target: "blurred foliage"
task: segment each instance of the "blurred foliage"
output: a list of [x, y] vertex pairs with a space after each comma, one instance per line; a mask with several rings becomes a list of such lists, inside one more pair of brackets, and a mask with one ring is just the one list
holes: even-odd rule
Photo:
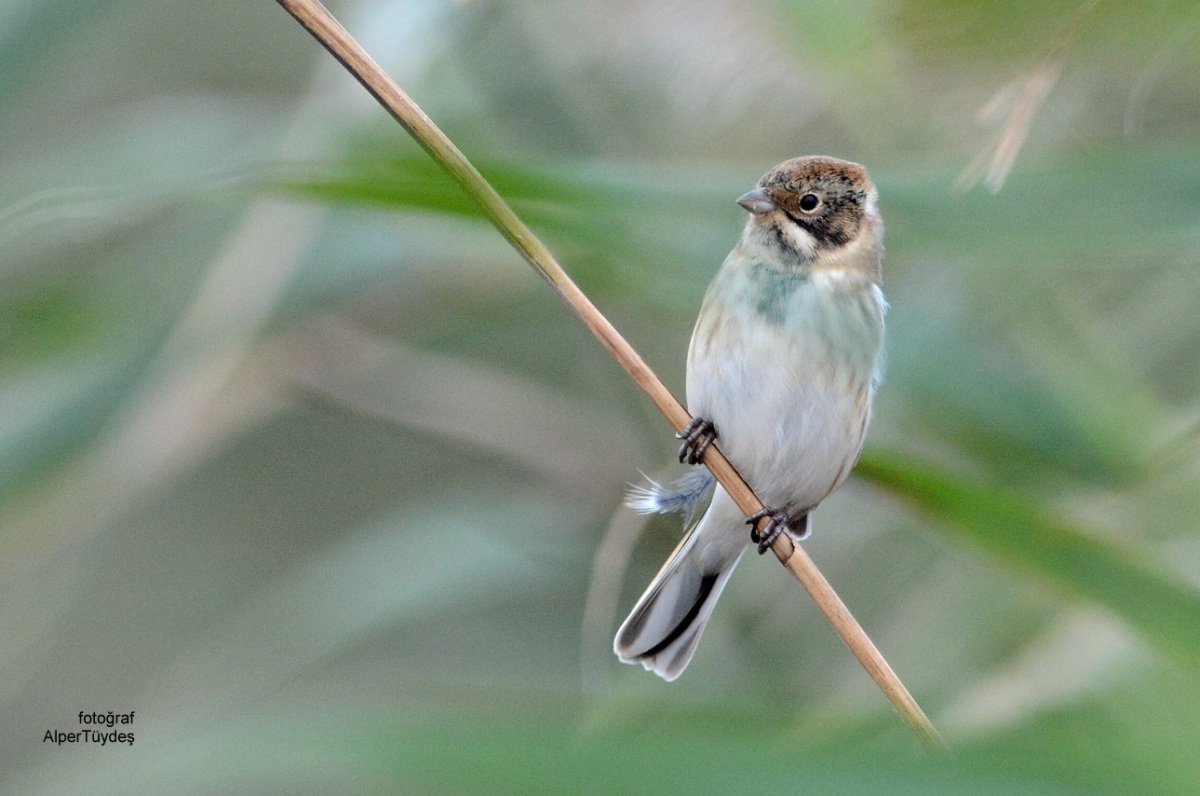
[[[1194, 310], [1200, 252], [1200, 7], [1194, 3], [798, 2], [478, 3], [347, 1], [330, 6], [490, 178], [666, 382], [682, 392], [683, 354], [704, 286], [739, 233], [738, 195], [778, 159], [821, 151], [869, 165], [888, 221], [889, 371], [858, 477], [822, 507], [810, 551], [944, 734], [955, 754], [929, 761], [791, 579], [763, 558], [742, 563], [686, 676], [670, 686], [611, 657], [611, 631], [679, 536], [670, 518], [642, 527], [619, 503], [637, 472], [672, 473], [669, 429], [601, 349], [396, 125], [273, 3], [142, 4], [39, 0], [1, 9], [0, 166], [0, 519], [0, 790], [27, 793], [538, 793], [542, 792], [1191, 793], [1199, 780], [1200, 638], [1200, 326]], [[79, 710], [137, 710], [133, 747], [50, 747], [45, 730], [74, 730]], [[972, 159], [1015, 145], [1020, 152], [997, 193], [962, 180]], [[1050, 77], [1049, 94], [1020, 125], [1022, 88]]]

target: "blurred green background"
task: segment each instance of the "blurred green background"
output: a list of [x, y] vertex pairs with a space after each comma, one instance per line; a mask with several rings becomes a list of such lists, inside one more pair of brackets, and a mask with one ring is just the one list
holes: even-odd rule
[[[610, 635], [680, 534], [674, 517], [644, 524], [620, 505], [629, 482], [676, 474], [670, 430], [611, 359], [405, 135], [274, 2], [171, 3], [22, 0], [0, 6], [0, 742], [0, 791], [33, 794], [809, 792], [883, 794], [1195, 793], [1200, 777], [1200, 319], [1200, 6], [1192, 2], [1051, 2], [622, 0], [610, 3], [395, 1], [334, 2], [330, 7], [513, 203], [593, 299], [678, 394], [689, 332], [705, 286], [741, 229], [736, 198], [777, 160], [819, 152], [869, 166], [888, 222], [889, 367], [860, 474], [820, 509], [809, 550], [955, 750], [929, 760], [796, 583], [768, 556], [741, 564], [686, 675], [672, 685], [613, 658]], [[78, 730], [78, 711], [133, 711], [134, 746], [52, 746], [45, 730]]]

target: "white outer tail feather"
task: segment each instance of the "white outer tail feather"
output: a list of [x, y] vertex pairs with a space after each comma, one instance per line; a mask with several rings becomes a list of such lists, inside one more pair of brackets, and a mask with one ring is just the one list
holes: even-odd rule
[[740, 513], [722, 489], [718, 489], [709, 509], [699, 523], [685, 536], [644, 593], [618, 631], [614, 643], [614, 650], [622, 662], [639, 663], [668, 681], [676, 679], [690, 662], [719, 596], [746, 549], [749, 534]]

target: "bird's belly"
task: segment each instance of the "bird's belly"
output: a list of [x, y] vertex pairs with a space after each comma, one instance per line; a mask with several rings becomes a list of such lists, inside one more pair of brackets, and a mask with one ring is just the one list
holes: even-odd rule
[[770, 378], [738, 386], [736, 382], [715, 394], [710, 415], [719, 435], [718, 445], [768, 505], [788, 505], [794, 508], [812, 508], [844, 481], [860, 452], [869, 416], [868, 384], [842, 385], [810, 377], [804, 378]]
[[689, 359], [688, 396], [693, 413], [712, 420], [719, 436], [716, 443], [766, 504], [795, 510], [813, 508], [847, 477], [861, 450], [870, 413], [876, 351], [870, 356], [857, 355], [818, 331], [787, 329], [759, 323], [727, 324], [722, 346], [694, 352]]

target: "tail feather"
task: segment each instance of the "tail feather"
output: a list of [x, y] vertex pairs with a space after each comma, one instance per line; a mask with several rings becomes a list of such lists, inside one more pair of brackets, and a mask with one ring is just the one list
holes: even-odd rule
[[618, 631], [613, 648], [622, 662], [638, 663], [669, 681], [676, 679], [690, 662], [719, 596], [746, 548], [746, 537], [741, 529], [717, 526], [711, 509], [704, 519], [684, 538], [642, 596]]

